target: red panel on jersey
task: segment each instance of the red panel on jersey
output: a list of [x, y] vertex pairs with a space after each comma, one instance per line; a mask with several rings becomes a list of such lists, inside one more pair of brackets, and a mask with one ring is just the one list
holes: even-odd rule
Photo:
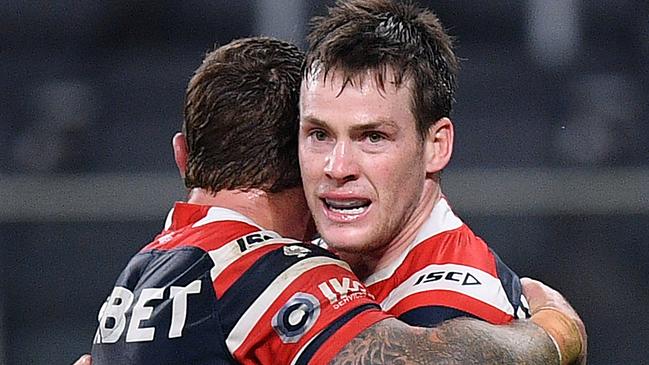
[[455, 264], [477, 268], [498, 278], [494, 257], [484, 242], [479, 238], [473, 235], [466, 225], [459, 228], [433, 236], [420, 243], [410, 251], [403, 262], [395, 271], [393, 275], [386, 279], [368, 286], [369, 290], [374, 294], [379, 302], [385, 299], [390, 293], [395, 288], [414, 273], [432, 264]]
[[[427, 221], [423, 224], [419, 234], [424, 237], [418, 237], [419, 242], [413, 243], [401, 261], [395, 260], [391, 265], [369, 277], [371, 284], [366, 286], [378, 301], [389, 307], [388, 312], [398, 316], [413, 309], [426, 306], [444, 306], [466, 312], [493, 323], [505, 323], [511, 320], [512, 316], [502, 310], [504, 301], [510, 302], [515, 310], [519, 305], [511, 303], [518, 300], [515, 287], [520, 287], [517, 276], [507, 267], [502, 268], [513, 275], [515, 282], [511, 281], [509, 276], [504, 279], [499, 277], [499, 269], [496, 258], [485, 242], [474, 234], [452, 211], [445, 200], [441, 199], [436, 205]], [[409, 295], [401, 285], [431, 265], [454, 265], [478, 270], [501, 284], [502, 290], [493, 285], [496, 291], [485, 293], [479, 299], [457, 292], [439, 289]], [[394, 307], [391, 305], [403, 295], [407, 296]], [[513, 298], [506, 297], [513, 292]], [[384, 303], [389, 298], [388, 303]]]
[[[145, 247], [142, 251], [154, 249], [162, 250], [166, 250], [179, 247], [178, 242], [183, 242], [183, 246], [189, 246], [201, 248], [206, 251], [210, 251], [216, 249], [233, 240], [259, 230], [260, 229], [244, 222], [232, 221], [217, 221], [219, 222], [210, 223], [198, 229], [193, 229], [191, 225], [174, 232], [159, 235], [155, 241]], [[166, 237], [173, 238], [167, 240]]]

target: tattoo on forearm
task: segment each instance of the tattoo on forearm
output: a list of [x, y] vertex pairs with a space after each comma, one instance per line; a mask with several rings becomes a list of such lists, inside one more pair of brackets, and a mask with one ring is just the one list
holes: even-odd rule
[[437, 365], [460, 364], [558, 364], [558, 357], [555, 346], [545, 332], [532, 323], [520, 321], [509, 325], [497, 326], [473, 319], [457, 319], [443, 323], [438, 327], [426, 329], [410, 327], [394, 320], [382, 321], [363, 332], [343, 348], [330, 364], [343, 365], [396, 364], [400, 365], [417, 364], [433, 364]]

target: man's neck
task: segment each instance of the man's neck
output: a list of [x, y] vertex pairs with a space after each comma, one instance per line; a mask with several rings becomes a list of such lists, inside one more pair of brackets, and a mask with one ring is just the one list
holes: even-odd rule
[[420, 200], [417, 205], [398, 234], [393, 238], [383, 251], [379, 252], [374, 256], [368, 256], [367, 253], [358, 255], [350, 254], [341, 254], [341, 257], [351, 265], [354, 272], [362, 279], [387, 267], [398, 259], [400, 255], [407, 250], [431, 214], [435, 206], [442, 197], [441, 188], [438, 179], [430, 179], [426, 181]]
[[269, 193], [258, 189], [240, 190], [223, 190], [216, 193], [212, 193], [204, 189], [196, 188], [190, 191], [187, 202], [201, 205], [216, 206], [233, 210], [251, 219], [258, 225], [266, 229], [274, 231], [285, 237], [303, 240], [311, 237], [307, 227], [310, 220], [310, 215], [306, 206], [301, 188], [288, 189], [279, 193]]

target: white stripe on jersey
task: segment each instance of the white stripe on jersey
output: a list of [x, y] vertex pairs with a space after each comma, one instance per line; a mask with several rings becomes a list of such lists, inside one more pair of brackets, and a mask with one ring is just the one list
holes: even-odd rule
[[193, 228], [202, 226], [213, 222], [230, 220], [235, 221], [244, 222], [260, 229], [263, 229], [253, 221], [247, 217], [233, 210], [228, 209], [219, 207], [211, 207], [203, 218], [199, 220], [192, 225]]
[[526, 298], [522, 293], [520, 296], [520, 305], [517, 310], [516, 317], [518, 319], [522, 319], [529, 318], [528, 314], [526, 313], [529, 313], [529, 304]]
[[387, 267], [376, 272], [368, 277], [364, 282], [364, 286], [369, 286], [386, 279], [392, 276], [397, 269], [403, 262], [409, 253], [418, 245], [425, 240], [443, 232], [452, 230], [461, 227], [463, 223], [453, 212], [445, 199], [441, 198], [432, 211], [429, 217], [426, 221], [414, 240], [402, 254]]
[[[384, 311], [389, 311], [402, 300], [411, 295], [417, 293], [436, 290], [446, 290], [463, 294], [488, 304], [510, 315], [514, 316], [514, 310], [499, 279], [483, 271], [470, 266], [451, 264], [432, 264], [415, 273], [402, 283], [391, 291], [389, 295], [382, 301], [381, 306]], [[478, 285], [462, 285], [466, 277], [468, 273], [481, 283]], [[434, 275], [433, 280], [427, 282], [425, 279], [417, 285], [415, 285], [422, 277], [432, 273], [442, 273], [444, 274]], [[460, 275], [453, 275], [452, 280], [446, 279], [446, 275], [450, 272], [460, 273]], [[474, 283], [474, 279], [469, 279], [468, 283]]]
[[236, 240], [231, 241], [219, 248], [208, 252], [209, 255], [214, 263], [214, 267], [210, 271], [212, 281], [215, 281], [220, 274], [231, 264], [244, 255], [253, 252], [257, 249], [273, 243], [291, 244], [300, 243], [300, 241], [280, 237], [276, 232], [270, 231], [260, 231], [255, 233], [278, 238], [266, 240], [257, 245], [249, 246], [249, 248], [242, 252], [237, 240], [245, 236], [240, 237]]
[[173, 209], [172, 207], [168, 214], [165, 221], [164, 229], [163, 229], [164, 231], [168, 230], [171, 227], [173, 220], [174, 207]]
[[305, 272], [317, 267], [333, 264], [351, 271], [347, 263], [325, 256], [317, 256], [304, 259], [298, 262], [287, 269], [276, 278], [252, 304], [241, 317], [232, 330], [226, 340], [226, 345], [233, 355], [243, 343], [260, 319], [267, 311], [272, 304], [286, 289], [292, 283]]

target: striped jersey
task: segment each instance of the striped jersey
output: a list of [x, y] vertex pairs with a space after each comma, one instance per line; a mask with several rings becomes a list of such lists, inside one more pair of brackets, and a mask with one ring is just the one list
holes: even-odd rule
[[93, 364], [326, 364], [356, 335], [378, 321], [387, 317], [346, 264], [324, 249], [282, 237], [257, 225], [245, 216], [228, 209], [177, 202], [169, 215], [163, 232], [132, 258], [117, 280], [112, 292], [98, 313], [99, 325], [92, 346]]
[[529, 317], [527, 306], [518, 276], [500, 260], [500, 258], [455, 215], [445, 199], [440, 199], [414, 240], [400, 257], [387, 267], [369, 276], [363, 283], [381, 305], [383, 310], [412, 325], [426, 327], [431, 327], [445, 320], [461, 316], [475, 317], [496, 324], [506, 323], [515, 318], [524, 318]]

